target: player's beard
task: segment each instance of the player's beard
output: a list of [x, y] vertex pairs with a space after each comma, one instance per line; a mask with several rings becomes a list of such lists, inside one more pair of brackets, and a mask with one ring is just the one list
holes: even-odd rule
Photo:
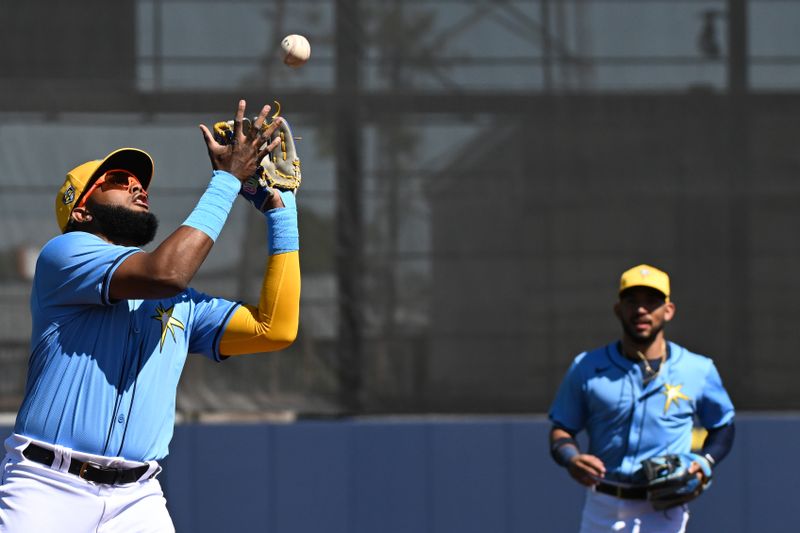
[[158, 221], [153, 213], [136, 211], [120, 206], [103, 205], [94, 203], [89, 206], [95, 231], [102, 234], [112, 242], [135, 246], [143, 246], [150, 242], [154, 239], [158, 226]]
[[641, 346], [648, 346], [654, 342], [658, 335], [664, 328], [665, 322], [653, 326], [653, 327], [648, 335], [644, 335], [635, 330], [635, 326], [625, 321], [621, 321], [622, 326], [627, 336], [637, 344]]

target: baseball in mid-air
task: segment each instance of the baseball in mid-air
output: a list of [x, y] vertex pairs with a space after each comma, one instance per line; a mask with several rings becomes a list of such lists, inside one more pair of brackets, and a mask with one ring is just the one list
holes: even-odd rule
[[311, 53], [311, 47], [309, 42], [306, 37], [298, 34], [292, 34], [283, 38], [281, 45], [284, 56], [283, 62], [287, 65], [294, 68], [300, 67], [308, 61]]

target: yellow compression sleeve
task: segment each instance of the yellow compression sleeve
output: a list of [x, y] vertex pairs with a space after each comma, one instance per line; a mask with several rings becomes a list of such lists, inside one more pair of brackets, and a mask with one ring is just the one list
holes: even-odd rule
[[227, 325], [220, 343], [220, 354], [227, 356], [274, 351], [285, 348], [293, 342], [297, 334], [299, 319], [300, 282], [299, 251], [293, 251], [286, 253], [270, 256], [262, 285], [259, 304], [257, 308], [251, 305], [243, 305], [237, 308]]

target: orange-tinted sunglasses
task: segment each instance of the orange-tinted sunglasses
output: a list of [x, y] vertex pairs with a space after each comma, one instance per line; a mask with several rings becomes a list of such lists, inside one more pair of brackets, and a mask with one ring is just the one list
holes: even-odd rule
[[129, 191], [138, 184], [146, 198], [147, 194], [137, 177], [127, 170], [121, 169], [113, 169], [106, 172], [95, 181], [84, 194], [76, 207], [83, 207], [90, 196], [100, 186], [104, 191], [110, 189], [121, 189]]

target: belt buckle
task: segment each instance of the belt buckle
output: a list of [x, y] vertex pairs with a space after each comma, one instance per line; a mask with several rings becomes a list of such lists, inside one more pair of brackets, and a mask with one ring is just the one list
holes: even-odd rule
[[102, 465], [97, 464], [89, 461], [82, 463], [78, 476], [80, 478], [88, 481], [84, 476], [87, 471], [89, 467], [94, 467], [100, 469], [102, 469]]

